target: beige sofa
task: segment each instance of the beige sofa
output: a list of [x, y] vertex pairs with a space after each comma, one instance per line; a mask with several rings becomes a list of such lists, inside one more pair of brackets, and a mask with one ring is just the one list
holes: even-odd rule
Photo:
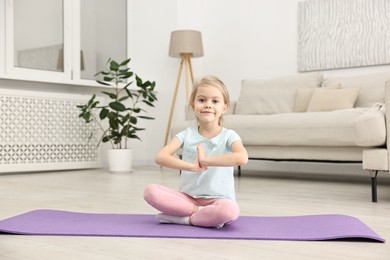
[[[225, 116], [225, 127], [235, 130], [241, 137], [251, 159], [270, 160], [315, 161], [324, 162], [363, 162], [363, 168], [370, 171], [372, 179], [372, 200], [376, 202], [376, 179], [378, 170], [389, 171], [389, 161], [386, 146], [386, 123], [384, 110], [385, 82], [390, 79], [390, 72], [348, 77], [333, 77], [325, 78], [319, 73], [309, 73], [263, 80], [243, 80], [240, 95], [231, 114]], [[191, 125], [197, 124], [194, 120], [187, 120], [172, 127], [171, 136]], [[239, 167], [239, 175], [242, 173]]]

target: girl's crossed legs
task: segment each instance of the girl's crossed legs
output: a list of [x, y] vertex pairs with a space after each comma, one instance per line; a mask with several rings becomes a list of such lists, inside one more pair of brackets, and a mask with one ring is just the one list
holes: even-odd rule
[[144, 198], [151, 206], [165, 214], [172, 216], [185, 217], [189, 217], [189, 222], [191, 225], [205, 227], [217, 227], [225, 224], [229, 224], [238, 218], [239, 214], [239, 208], [237, 203], [233, 200], [220, 198], [207, 199], [201, 198], [193, 198], [184, 193], [170, 189], [166, 187], [156, 184], [149, 184], [145, 189], [144, 194]]

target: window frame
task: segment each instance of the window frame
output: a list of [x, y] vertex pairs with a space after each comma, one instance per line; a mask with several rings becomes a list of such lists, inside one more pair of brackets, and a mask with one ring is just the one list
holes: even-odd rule
[[[13, 0], [0, 0], [0, 14], [4, 14], [0, 21], [0, 79], [9, 79], [29, 81], [76, 85], [86, 86], [101, 87], [95, 80], [87, 79], [81, 79], [80, 62], [81, 37], [80, 33], [81, 23], [80, 15], [81, 11], [80, 4], [80, 0], [63, 0], [63, 9], [64, 59], [64, 72], [48, 71], [28, 68], [14, 67], [14, 43]], [[127, 43], [126, 56], [130, 58], [130, 27], [129, 18], [131, 1], [126, 0], [126, 23]]]

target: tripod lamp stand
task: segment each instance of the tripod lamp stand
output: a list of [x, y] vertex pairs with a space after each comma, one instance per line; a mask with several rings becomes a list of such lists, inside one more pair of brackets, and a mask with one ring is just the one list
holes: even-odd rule
[[167, 144], [173, 115], [178, 91], [180, 83], [183, 66], [185, 69], [186, 98], [186, 104], [188, 104], [189, 98], [189, 86], [191, 83], [191, 90], [194, 83], [194, 80], [191, 62], [191, 57], [203, 57], [203, 50], [201, 34], [199, 31], [191, 30], [178, 30], [171, 33], [170, 47], [169, 52], [169, 56], [173, 57], [177, 57], [181, 59], [180, 65], [177, 78], [176, 85], [173, 95], [168, 123], [165, 137], [164, 146]]

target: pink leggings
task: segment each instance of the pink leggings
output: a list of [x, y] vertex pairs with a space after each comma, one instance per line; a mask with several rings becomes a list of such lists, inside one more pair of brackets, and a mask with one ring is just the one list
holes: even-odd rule
[[[145, 189], [144, 194], [144, 198], [151, 206], [165, 214], [176, 216], [190, 216], [191, 224], [195, 226], [208, 227], [215, 227], [221, 224], [229, 224], [238, 218], [239, 214], [239, 209], [238, 204], [234, 201], [229, 199], [217, 198], [208, 199], [200, 198], [193, 198], [185, 193], [173, 190], [157, 184], [149, 184]], [[194, 213], [193, 212], [194, 206], [205, 206], [200, 210]]]

